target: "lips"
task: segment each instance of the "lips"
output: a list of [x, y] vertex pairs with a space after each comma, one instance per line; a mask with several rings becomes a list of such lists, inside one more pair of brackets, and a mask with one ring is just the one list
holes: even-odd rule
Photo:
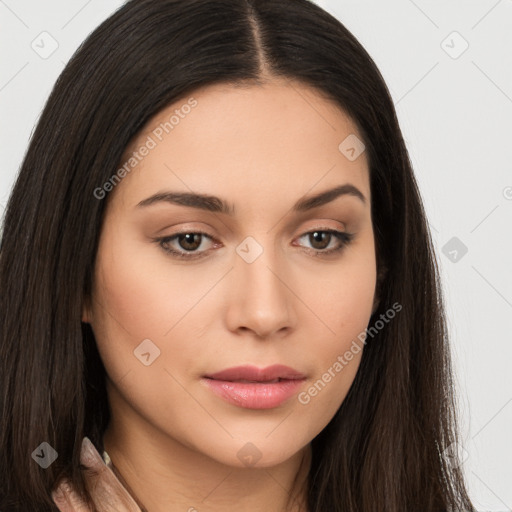
[[234, 382], [248, 382], [257, 383], [264, 382], [268, 383], [277, 382], [281, 380], [295, 380], [304, 379], [305, 375], [292, 368], [284, 365], [277, 364], [264, 368], [260, 369], [254, 366], [247, 365], [229, 368], [209, 375], [204, 376], [211, 379]]
[[227, 369], [212, 374], [206, 375], [201, 379], [202, 383], [216, 395], [226, 401], [238, 407], [249, 409], [271, 409], [279, 406], [288, 401], [300, 388], [306, 379], [305, 375], [292, 368], [282, 365], [275, 365], [260, 369], [254, 366], [246, 365]]

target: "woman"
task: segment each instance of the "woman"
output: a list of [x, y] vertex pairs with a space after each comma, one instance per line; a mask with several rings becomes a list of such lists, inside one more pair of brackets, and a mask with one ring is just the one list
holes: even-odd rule
[[434, 253], [421, 200], [389, 92], [372, 59], [341, 23], [308, 0], [130, 0], [90, 35], [63, 71], [40, 118], [7, 207], [0, 255], [2, 396], [0, 446], [1, 510], [198, 511], [236, 510], [295, 511], [422, 511], [473, 510], [456, 456], [457, 429], [443, 303]]

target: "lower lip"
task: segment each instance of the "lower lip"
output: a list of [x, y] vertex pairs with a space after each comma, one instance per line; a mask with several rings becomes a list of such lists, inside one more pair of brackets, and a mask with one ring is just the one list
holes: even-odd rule
[[285, 380], [273, 383], [252, 383], [234, 382], [204, 378], [202, 379], [213, 392], [228, 402], [243, 408], [254, 409], [270, 409], [278, 406], [294, 395], [303, 383], [305, 379]]

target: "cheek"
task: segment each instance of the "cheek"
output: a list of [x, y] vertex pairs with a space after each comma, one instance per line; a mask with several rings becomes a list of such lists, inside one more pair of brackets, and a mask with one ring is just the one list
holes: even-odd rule
[[[194, 282], [186, 283], [186, 274], [180, 271], [179, 266], [174, 268], [166, 259], [165, 254], [160, 252], [157, 243], [141, 242], [127, 229], [118, 232], [105, 234], [105, 241], [98, 250], [96, 281], [98, 285], [96, 295], [108, 314], [123, 328], [130, 337], [141, 340], [153, 336], [161, 340], [185, 312], [189, 302], [194, 298]], [[102, 318], [106, 316], [99, 311]]]
[[98, 251], [95, 282], [92, 325], [100, 354], [111, 379], [115, 382], [129, 371], [139, 372], [146, 369], [137, 357], [139, 347], [149, 347], [151, 355], [158, 354], [150, 368], [168, 368], [179, 367], [190, 368], [189, 362], [196, 357], [202, 325], [201, 321], [211, 301], [201, 301], [218, 278], [218, 272], [186, 272], [183, 266], [172, 264], [156, 243], [140, 242], [128, 229], [120, 226], [115, 231], [106, 226]]
[[145, 368], [134, 352], [143, 342], [151, 348], [150, 352], [156, 363], [164, 350], [163, 344], [164, 334], [170, 330], [174, 322], [173, 315], [169, 315], [169, 305], [176, 302], [176, 298], [179, 293], [179, 287], [165, 286], [165, 279], [143, 252], [143, 247], [120, 228], [114, 232], [107, 225], [100, 242], [96, 263], [96, 268], [92, 325], [99, 350], [110, 378], [115, 381], [129, 371], [140, 371], [141, 367]]
[[317, 329], [322, 336], [327, 351], [342, 348], [345, 343], [366, 328], [372, 312], [376, 282], [376, 262], [372, 243], [365, 243], [360, 248], [349, 253], [341, 259], [339, 263], [330, 267], [326, 266], [320, 271], [315, 271], [315, 279], [303, 284], [302, 295], [306, 297], [311, 309], [324, 325], [322, 329]]
[[316, 369], [307, 386], [298, 396], [299, 409], [313, 420], [308, 423], [306, 437], [313, 437], [325, 427], [333, 417], [343, 402], [352, 385], [358, 370], [364, 348], [364, 333], [371, 315], [372, 293], [366, 293], [361, 289], [356, 293], [347, 298], [343, 293], [339, 294], [338, 308], [330, 310], [323, 309], [325, 322], [334, 332], [323, 329], [327, 332], [320, 339], [316, 338], [314, 343], [309, 343], [308, 348], [310, 365]]
[[[175, 408], [190, 407], [190, 398], [179, 384], [174, 377], [176, 368], [190, 368], [197, 351], [186, 340], [195, 333], [186, 329], [190, 325], [187, 313], [195, 297], [180, 279], [179, 268], [171, 274], [170, 266], [152, 245], [134, 241], [120, 231], [115, 233], [106, 231], [98, 251], [93, 307], [93, 319], [91, 323], [99, 352], [109, 378], [109, 398], [118, 405], [128, 403], [130, 407], [123, 406], [124, 410], [136, 409], [143, 416], [165, 425], [172, 423], [172, 415], [166, 416], [171, 402]], [[185, 295], [183, 289], [189, 290]]]
[[308, 295], [311, 307], [322, 321], [322, 326], [316, 318], [317, 327], [312, 327], [310, 332], [323, 333], [315, 336], [315, 341], [307, 346], [316, 372], [309, 386], [299, 398], [299, 402], [318, 418], [317, 428], [327, 424], [340, 406], [349, 390], [357, 373], [364, 348], [364, 336], [372, 311], [376, 278], [375, 260], [372, 251], [364, 253], [359, 253], [358, 257], [331, 272], [330, 279], [325, 279], [323, 287], [318, 287]]

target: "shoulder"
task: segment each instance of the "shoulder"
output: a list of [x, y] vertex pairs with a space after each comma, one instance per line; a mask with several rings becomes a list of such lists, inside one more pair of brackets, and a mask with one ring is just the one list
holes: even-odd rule
[[[87, 486], [98, 512], [109, 512], [114, 510], [118, 512], [141, 512], [141, 510], [111, 469], [111, 460], [105, 451], [102, 458], [88, 437], [84, 437], [81, 450], [81, 463], [90, 469], [83, 471]], [[90, 509], [83, 501], [67, 479], [63, 479], [52, 492], [52, 499], [61, 512], [97, 512]]]

